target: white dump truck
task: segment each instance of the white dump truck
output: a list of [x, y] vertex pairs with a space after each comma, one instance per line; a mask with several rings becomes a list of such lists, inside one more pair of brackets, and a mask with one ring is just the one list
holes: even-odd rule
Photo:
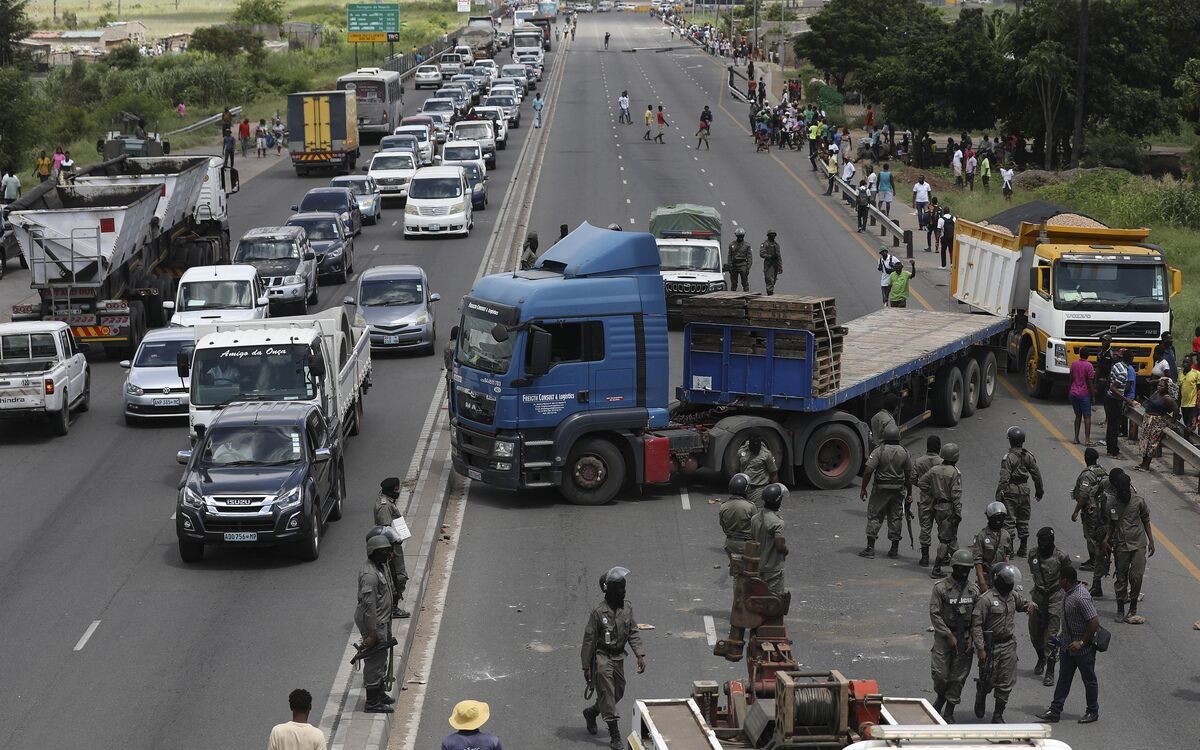
[[84, 355], [87, 346], [76, 342], [67, 323], [53, 321], [0, 323], [0, 419], [45, 419], [53, 433], [60, 436], [68, 434], [71, 410], [82, 412], [88, 411], [90, 400], [90, 370]]
[[31, 275], [31, 286], [39, 292], [40, 302], [13, 306], [14, 321], [58, 320], [69, 324], [77, 341], [99, 345], [111, 356], [131, 357], [148, 327], [165, 325], [169, 317], [161, 303], [174, 297], [177, 277], [189, 267], [228, 262], [230, 244], [225, 197], [237, 189], [236, 173], [222, 168], [219, 159], [207, 156], [121, 158], [83, 168], [70, 185], [42, 183], [9, 207], [8, 217]]
[[347, 435], [358, 435], [363, 417], [363, 397], [371, 384], [370, 342], [366, 326], [357, 324], [343, 306], [308, 315], [199, 325], [195, 329], [196, 345], [191, 357], [178, 362], [180, 378], [191, 378], [189, 434], [194, 441], [226, 404], [242, 401], [293, 401], [314, 403], [321, 409], [331, 427]]

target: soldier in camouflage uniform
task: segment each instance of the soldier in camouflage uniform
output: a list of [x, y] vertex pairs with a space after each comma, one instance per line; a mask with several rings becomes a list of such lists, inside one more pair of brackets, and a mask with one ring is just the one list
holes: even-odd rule
[[[991, 676], [985, 686], [994, 691], [995, 701], [992, 723], [1005, 723], [1003, 713], [1016, 680], [1018, 655], [1015, 633], [1015, 617], [1017, 611], [1033, 612], [1036, 608], [1020, 590], [1021, 575], [1017, 567], [1007, 562], [994, 565], [992, 577], [996, 587], [978, 597], [972, 614], [971, 637], [982, 669], [986, 663]], [[976, 697], [976, 718], [983, 718], [985, 702]]]
[[1000, 476], [996, 492], [996, 500], [1004, 503], [1008, 511], [1006, 526], [1011, 533], [1015, 530], [1021, 544], [1016, 554], [1022, 557], [1026, 555], [1031, 513], [1031, 506], [1027, 482], [1032, 478], [1035, 489], [1035, 496], [1039, 503], [1044, 494], [1043, 482], [1036, 460], [1032, 454], [1024, 448], [1025, 434], [1020, 427], [1010, 427], [1008, 431], [1009, 449], [1001, 462]]
[[1070, 557], [1056, 548], [1054, 530], [1050, 527], [1044, 527], [1037, 533], [1037, 546], [1029, 553], [1028, 560], [1032, 583], [1032, 599], [1038, 609], [1029, 622], [1030, 636], [1039, 659], [1033, 671], [1036, 676], [1044, 673], [1043, 686], [1053, 686], [1058, 648], [1050, 643], [1051, 638], [1060, 635], [1064, 593], [1059, 585], [1059, 574], [1062, 568], [1071, 565]]
[[753, 434], [737, 453], [738, 471], [748, 477], [750, 484], [747, 497], [759, 510], [762, 506], [761, 492], [768, 485], [778, 481], [778, 465], [775, 457], [759, 436]]
[[767, 295], [773, 295], [777, 277], [783, 270], [779, 244], [775, 241], [776, 233], [773, 229], [767, 232], [767, 238], [760, 246], [759, 254], [764, 264], [763, 271]]
[[[390, 571], [387, 566], [392, 554], [392, 544], [382, 535], [373, 535], [366, 542], [367, 559], [360, 568], [358, 575], [357, 603], [354, 621], [363, 639], [362, 646], [369, 648], [390, 638], [393, 595]], [[366, 699], [364, 711], [374, 713], [392, 713], [394, 701], [385, 693], [385, 681], [387, 677], [388, 652], [379, 651], [363, 659], [363, 676]]]
[[[1108, 470], [1098, 464], [1099, 452], [1094, 448], [1089, 447], [1085, 451], [1084, 456], [1086, 465], [1077, 478], [1072, 494], [1075, 505], [1071, 518], [1072, 521], [1081, 521], [1083, 532], [1088, 553], [1088, 559], [1078, 566], [1080, 570], [1091, 571], [1095, 569], [1099, 557], [1096, 539], [1096, 527], [1099, 522], [1099, 510], [1092, 492], [1107, 476]], [[1100, 594], [1093, 593], [1094, 598]]]
[[734, 556], [742, 556], [745, 552], [746, 542], [751, 539], [751, 521], [758, 509], [746, 496], [750, 486], [750, 481], [748, 476], [740, 473], [733, 476], [728, 485], [729, 497], [721, 503], [719, 511], [719, 521], [725, 536], [724, 548], [727, 553], [730, 576], [735, 575]]
[[597, 717], [603, 718], [608, 728], [611, 750], [623, 750], [625, 743], [620, 733], [617, 706], [625, 691], [624, 662], [626, 646], [635, 654], [639, 674], [645, 671], [644, 651], [630, 604], [625, 600], [627, 569], [615, 566], [599, 578], [605, 599], [590, 614], [585, 630], [581, 652], [585, 681], [594, 686], [596, 698], [594, 705], [584, 709], [583, 713], [588, 733], [597, 734]]
[[928, 471], [941, 462], [940, 452], [941, 448], [941, 438], [936, 435], [929, 435], [927, 439], [927, 452], [913, 460], [914, 472], [914, 481], [921, 490], [917, 503], [917, 513], [920, 529], [921, 558], [918, 565], [924, 566], [929, 564], [929, 550], [931, 542], [933, 519], [933, 501], [928, 490], [921, 485], [921, 480]]
[[526, 270], [531, 269], [537, 263], [539, 243], [537, 232], [529, 231], [523, 245], [520, 260], [520, 270]]
[[752, 266], [753, 258], [752, 248], [745, 240], [745, 230], [739, 227], [735, 232], [736, 239], [729, 244], [726, 268], [730, 276], [730, 287], [732, 291], [737, 291], [739, 287], [739, 280], [744, 291], [749, 292], [749, 272]]
[[951, 575], [943, 578], [934, 584], [929, 606], [930, 619], [934, 630], [934, 640], [931, 652], [931, 671], [936, 697], [934, 708], [939, 711], [948, 723], [954, 723], [954, 709], [961, 699], [962, 688], [970, 674], [973, 658], [970, 642], [971, 619], [975, 602], [980, 594], [977, 584], [971, 578], [973, 563], [971, 553], [965, 549], [955, 552], [951, 562]]
[[860, 492], [860, 499], [867, 502], [867, 487], [871, 485], [870, 501], [868, 505], [866, 530], [867, 546], [857, 554], [862, 557], [874, 558], [874, 547], [880, 527], [886, 518], [888, 525], [888, 537], [892, 544], [887, 557], [898, 558], [899, 545], [902, 535], [903, 516], [912, 499], [912, 487], [913, 465], [908, 453], [900, 444], [900, 432], [898, 426], [893, 424], [886, 427], [883, 433], [884, 444], [872, 452], [867, 461]]
[[1012, 536], [1005, 526], [1007, 511], [1002, 502], [994, 501], [986, 507], [987, 525], [975, 535], [971, 546], [971, 550], [976, 568], [977, 580], [981, 592], [987, 592], [991, 585], [991, 570], [995, 564], [1008, 561], [1012, 554]]
[[869, 450], [873, 451], [882, 444], [882, 435], [885, 427], [890, 424], [896, 425], [894, 413], [899, 404], [899, 395], [892, 391], [884, 395], [880, 408], [871, 418], [869, 422]]
[[956, 444], [948, 443], [941, 447], [940, 456], [942, 463], [930, 469], [918, 483], [923, 495], [930, 495], [932, 521], [937, 521], [939, 546], [931, 576], [936, 579], [943, 577], [941, 566], [949, 563], [951, 554], [958, 548], [957, 539], [958, 526], [962, 516], [962, 477], [958, 468], [959, 450]]

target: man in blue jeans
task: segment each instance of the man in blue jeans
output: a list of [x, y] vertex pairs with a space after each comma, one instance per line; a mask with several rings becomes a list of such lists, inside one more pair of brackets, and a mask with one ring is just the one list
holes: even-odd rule
[[1046, 711], [1036, 715], [1037, 719], [1050, 723], [1059, 721], [1076, 672], [1080, 672], [1085, 690], [1086, 712], [1078, 721], [1081, 725], [1098, 721], [1098, 682], [1095, 670], [1096, 652], [1091, 643], [1099, 628], [1099, 618], [1091, 596], [1087, 588], [1079, 583], [1077, 571], [1071, 566], [1062, 566], [1059, 576], [1059, 585], [1064, 591], [1060, 654], [1060, 671], [1052, 702]]

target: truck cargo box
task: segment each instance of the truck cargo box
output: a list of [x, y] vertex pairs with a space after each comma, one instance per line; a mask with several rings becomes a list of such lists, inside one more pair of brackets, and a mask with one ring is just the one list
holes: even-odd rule
[[181, 225], [193, 216], [209, 167], [209, 157], [205, 156], [189, 157], [152, 157], [119, 159], [107, 162], [83, 173], [75, 179], [75, 185], [115, 185], [120, 186], [163, 185], [154, 216], [158, 219], [160, 231]]

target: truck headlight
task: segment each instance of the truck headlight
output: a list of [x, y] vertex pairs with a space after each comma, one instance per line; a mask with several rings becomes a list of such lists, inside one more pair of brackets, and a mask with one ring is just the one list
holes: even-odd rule
[[514, 443], [505, 441], [495, 441], [493, 449], [493, 455], [502, 458], [511, 458], [514, 454]]
[[294, 285], [303, 284], [304, 280], [302, 276], [298, 275], [290, 275], [284, 277], [283, 282], [284, 285]]
[[454, 204], [449, 209], [450, 213], [458, 213], [466, 211], [466, 206], [465, 202], [461, 201]]
[[1054, 346], [1054, 362], [1056, 367], [1064, 368], [1067, 367], [1067, 354], [1065, 344], [1061, 343], [1056, 343]]
[[132, 383], [127, 381], [126, 386], [126, 394], [134, 396], [142, 396], [144, 393], [144, 389]]
[[189, 487], [184, 486], [180, 494], [180, 501], [184, 506], [196, 509], [202, 509], [204, 505], [203, 497]]
[[286, 510], [294, 507], [300, 504], [301, 500], [301, 488], [297, 486], [278, 495], [275, 499], [274, 504], [280, 510]]
[[726, 288], [726, 282], [722, 281], [718, 281], [716, 282], [710, 282], [708, 285], [708, 289], [711, 291], [724, 291]]

